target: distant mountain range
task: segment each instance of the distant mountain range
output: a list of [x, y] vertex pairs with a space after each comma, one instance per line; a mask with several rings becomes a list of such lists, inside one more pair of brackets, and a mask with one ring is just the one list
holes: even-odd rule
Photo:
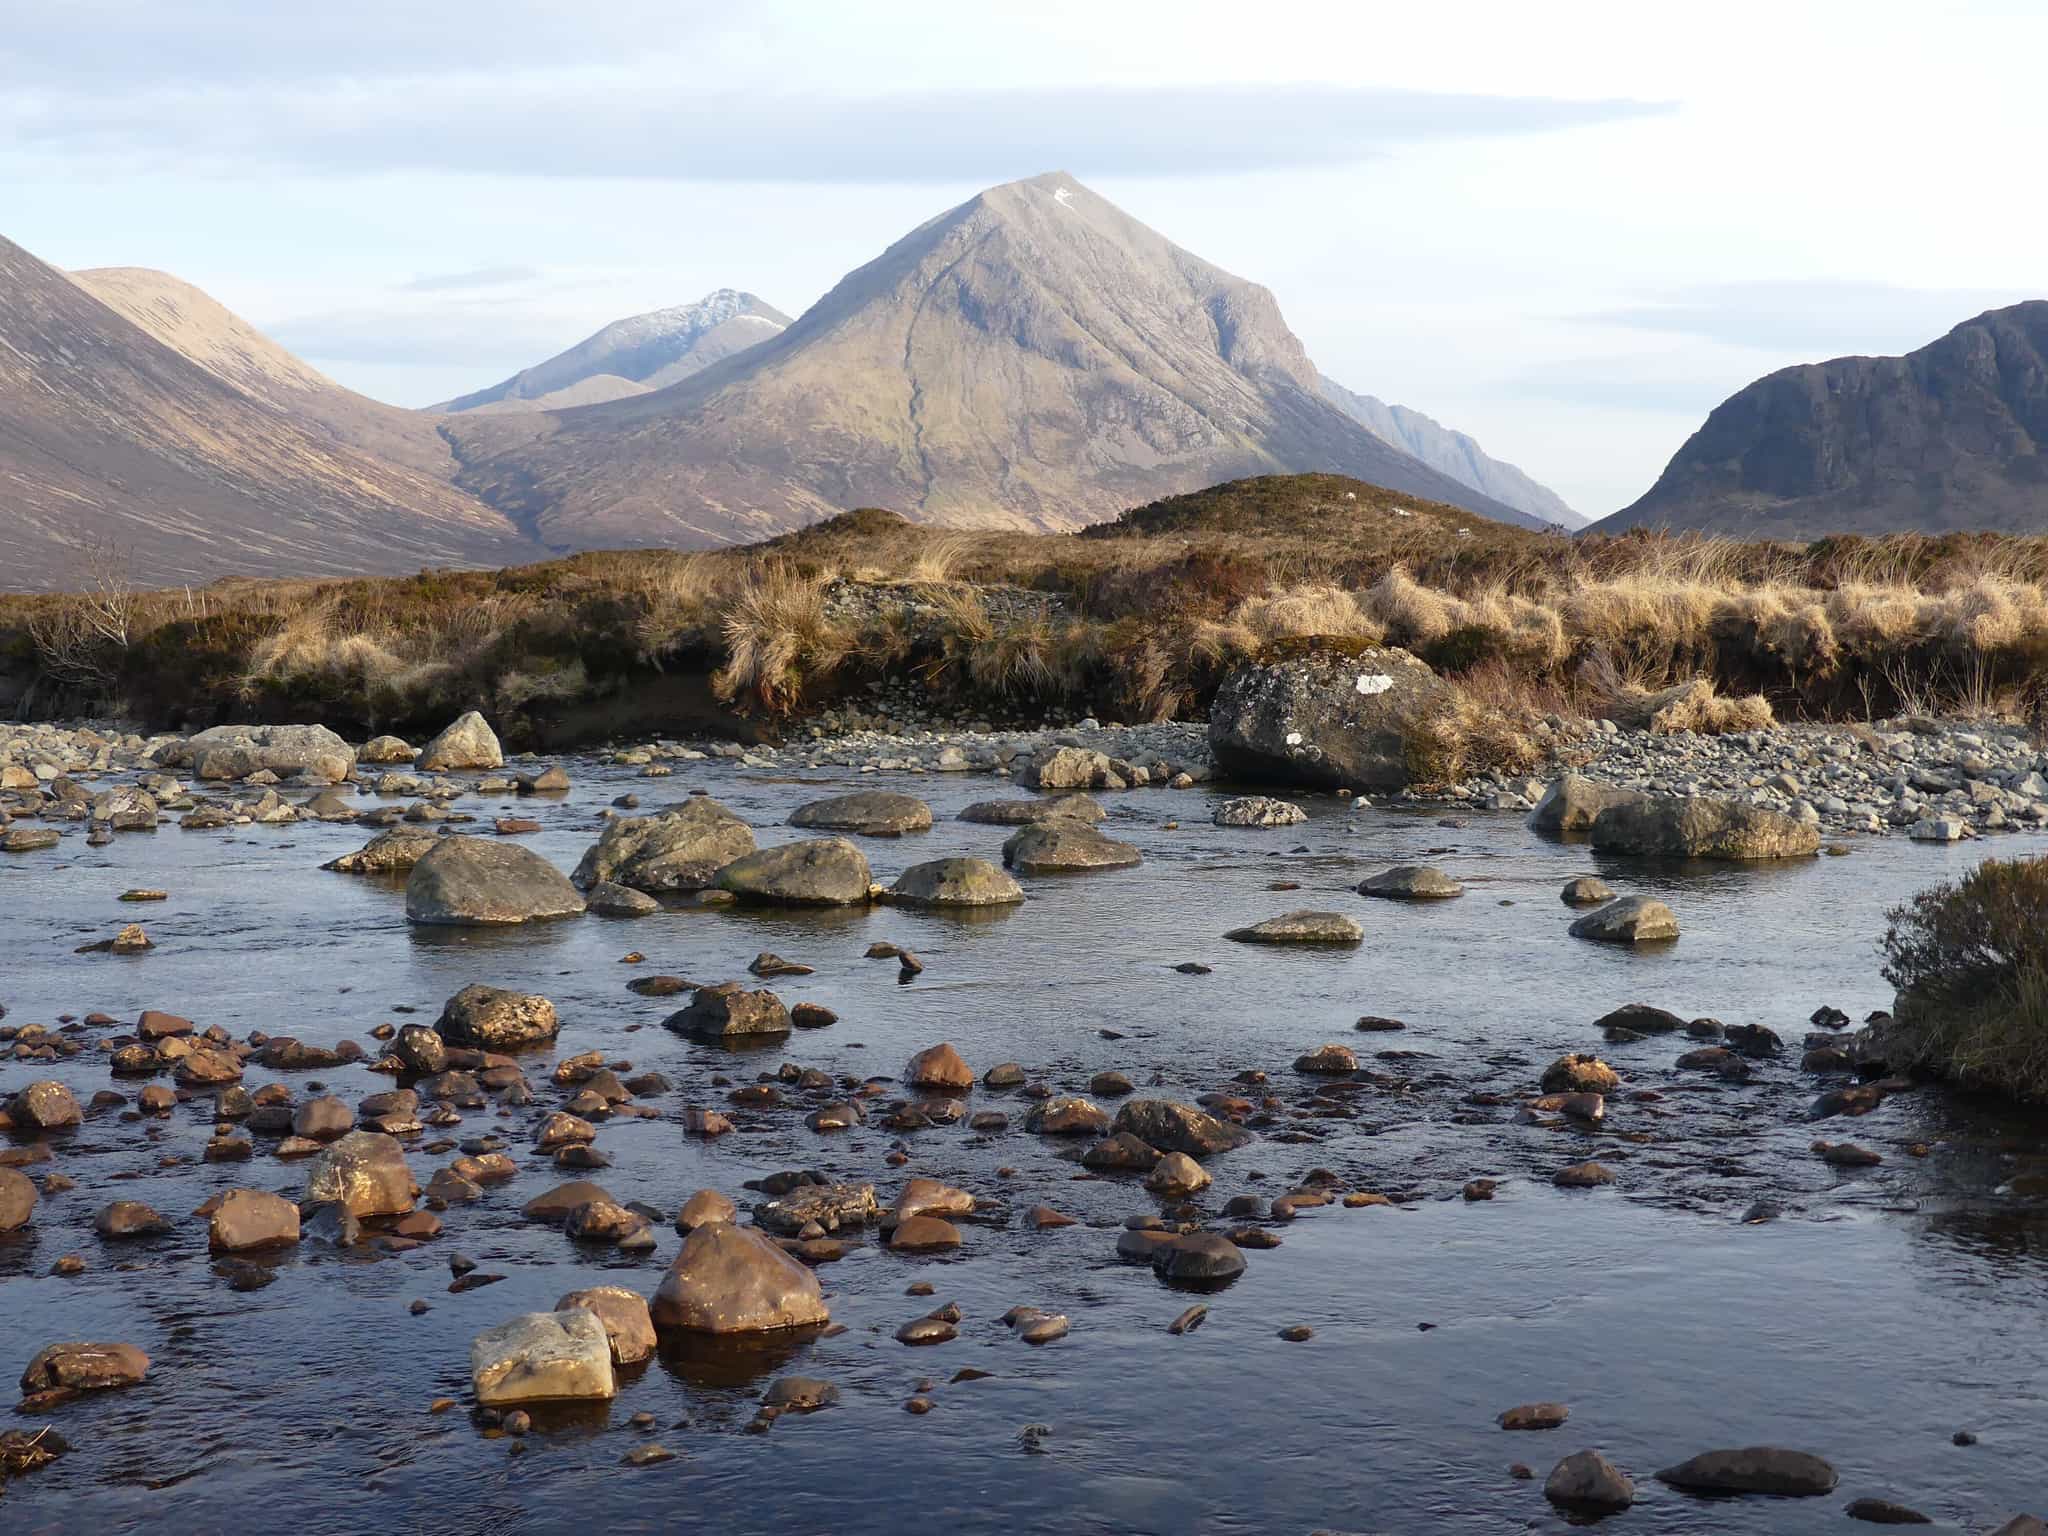
[[[432, 434], [419, 435], [415, 416], [354, 396], [268, 346], [195, 291], [157, 274], [102, 271], [79, 282], [0, 239], [0, 586], [33, 589], [77, 581], [91, 546], [110, 545], [137, 580], [165, 584], [231, 573], [321, 575], [519, 561], [537, 553], [506, 518], [408, 459], [432, 459]], [[128, 310], [150, 317], [152, 330], [128, 318]], [[120, 310], [96, 295], [95, 288], [116, 297]]]
[[1445, 427], [1427, 415], [1398, 404], [1390, 405], [1372, 396], [1357, 394], [1325, 376], [1318, 378], [1323, 394], [1377, 437], [1466, 486], [1544, 521], [1575, 530], [1588, 520], [1572, 510], [1561, 497], [1513, 465], [1490, 457], [1471, 436]]
[[32, 588], [74, 581], [87, 546], [116, 544], [139, 580], [170, 583], [233, 574], [333, 574], [513, 562], [586, 547], [727, 545], [785, 531], [849, 507], [878, 504], [931, 523], [1068, 531], [1177, 492], [1247, 475], [1327, 470], [1528, 527], [1570, 519], [1555, 497], [1424, 416], [1340, 389], [1320, 376], [1269, 292], [1183, 250], [1060, 172], [993, 188], [923, 224], [847, 277], [796, 321], [738, 289], [619, 322], [496, 385], [417, 413], [348, 392], [193, 287], [158, 271], [109, 267], [67, 276], [0, 241], [0, 584]]
[[686, 379], [721, 359], [769, 340], [790, 325], [790, 318], [750, 293], [720, 288], [696, 303], [657, 310], [611, 323], [575, 346], [496, 385], [429, 408], [444, 413], [568, 408], [653, 392]]
[[783, 332], [663, 390], [566, 411], [450, 418], [443, 426], [466, 466], [458, 482], [549, 545], [724, 542], [776, 534], [847, 506], [876, 504], [930, 522], [1059, 530], [1079, 527], [1151, 498], [1244, 475], [1307, 469], [1336, 471], [1524, 525], [1537, 521], [1386, 444], [1323, 397], [1315, 370], [1269, 293], [1177, 247], [1061, 172], [995, 187], [927, 222], [846, 278]]
[[1595, 525], [1603, 532], [1639, 527], [1806, 540], [1832, 533], [1973, 530], [2048, 533], [2048, 302], [2034, 301], [1984, 313], [1904, 357], [1851, 357], [1782, 369], [1742, 389], [1713, 411], [1641, 500]]

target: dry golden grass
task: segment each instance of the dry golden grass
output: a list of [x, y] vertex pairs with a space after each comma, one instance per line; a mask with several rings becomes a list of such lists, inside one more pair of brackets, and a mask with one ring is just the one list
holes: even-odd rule
[[[934, 530], [870, 508], [748, 550], [603, 552], [521, 569], [340, 582], [226, 582], [200, 591], [114, 592], [115, 634], [105, 637], [106, 583], [66, 598], [0, 599], [0, 665], [38, 667], [55, 685], [130, 704], [163, 721], [218, 717], [249, 706], [394, 724], [476, 702], [514, 710], [620, 687], [652, 669], [701, 670], [737, 709], [784, 715], [847, 684], [906, 671], [940, 694], [1141, 718], [1199, 714], [1223, 669], [1271, 644], [1317, 635], [1406, 646], [1464, 685], [1480, 713], [1457, 727], [1472, 752], [1514, 760], [1511, 736], [1531, 715], [1609, 708], [1701, 678], [1715, 689], [1685, 729], [1745, 729], [1764, 709], [1844, 717], [1904, 709], [2048, 712], [2048, 540], [1965, 536], [1827, 540], [1804, 546], [1648, 536], [1559, 538], [1530, 534], [1327, 476], [1253, 480], [1159, 503], [1080, 537]], [[890, 589], [867, 603], [828, 605], [828, 590], [849, 573]], [[1042, 594], [1024, 619], [1012, 591]]]

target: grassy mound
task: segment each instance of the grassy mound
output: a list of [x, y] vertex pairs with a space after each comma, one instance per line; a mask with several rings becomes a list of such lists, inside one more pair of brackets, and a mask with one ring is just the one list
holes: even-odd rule
[[1899, 990], [1888, 1042], [1893, 1066], [1926, 1071], [1960, 1084], [2035, 1102], [2048, 1102], [2048, 857], [2013, 860], [1988, 859], [1961, 880], [1938, 885], [1891, 912], [1883, 946], [1886, 959], [1883, 975]]

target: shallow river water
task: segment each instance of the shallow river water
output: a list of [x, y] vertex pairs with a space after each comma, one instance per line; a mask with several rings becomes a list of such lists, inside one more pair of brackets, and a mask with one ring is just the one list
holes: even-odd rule
[[[979, 922], [884, 907], [824, 915], [701, 909], [483, 933], [409, 930], [400, 887], [318, 870], [371, 834], [348, 824], [125, 835], [0, 862], [0, 999], [11, 1025], [152, 1008], [325, 1045], [436, 1011], [472, 980], [546, 993], [562, 1013], [561, 1055], [591, 1050], [674, 1079], [657, 1118], [604, 1124], [605, 1188], [673, 1211], [690, 1192], [800, 1167], [876, 1182], [885, 1202], [913, 1174], [959, 1183], [985, 1202], [956, 1258], [909, 1258], [869, 1242], [819, 1272], [843, 1334], [780, 1350], [670, 1357], [628, 1374], [609, 1409], [549, 1414], [523, 1439], [485, 1437], [461, 1409], [430, 1416], [432, 1398], [466, 1398], [470, 1338], [577, 1286], [612, 1281], [651, 1293], [679, 1238], [632, 1259], [521, 1222], [520, 1204], [566, 1177], [532, 1149], [533, 1127], [560, 1099], [549, 1050], [531, 1053], [532, 1107], [471, 1111], [455, 1135], [504, 1134], [522, 1175], [446, 1215], [447, 1234], [401, 1256], [301, 1244], [263, 1290], [233, 1291], [209, 1261], [199, 1202], [235, 1185], [302, 1193], [302, 1164], [204, 1165], [210, 1094], [153, 1123], [101, 1108], [29, 1172], [77, 1179], [0, 1247], [0, 1370], [58, 1339], [125, 1339], [153, 1357], [148, 1381], [0, 1427], [54, 1423], [74, 1451], [3, 1487], [0, 1530], [505, 1531], [596, 1525], [615, 1531], [1474, 1532], [1564, 1529], [1540, 1482], [1564, 1453], [1595, 1446], [1636, 1478], [1639, 1502], [1613, 1528], [1657, 1534], [1844, 1530], [1849, 1498], [1891, 1497], [1969, 1532], [2048, 1505], [2048, 1197], [2048, 1125], [1931, 1088], [1893, 1097], [1866, 1119], [1807, 1121], [1820, 1082], [1797, 1069], [1811, 1012], [1887, 1006], [1875, 949], [1887, 906], [1993, 852], [2042, 851], [2039, 837], [1937, 849], [1891, 838], [1786, 868], [1649, 867], [1536, 837], [1516, 817], [1363, 810], [1315, 799], [1307, 826], [1258, 831], [1211, 826], [1209, 790], [1109, 795], [1107, 831], [1144, 848], [1140, 870], [1028, 880], [1025, 906]], [[803, 1103], [734, 1110], [725, 1093], [788, 1060], [855, 1077], [897, 1074], [913, 1051], [949, 1039], [978, 1073], [1009, 1059], [1063, 1092], [1115, 1067], [1148, 1092], [1187, 1100], [1262, 1068], [1280, 1118], [1249, 1146], [1209, 1160], [1208, 1214], [1234, 1193], [1280, 1194], [1318, 1167], [1400, 1206], [1303, 1211], [1185, 1337], [1164, 1328], [1193, 1299], [1114, 1256], [1122, 1219], [1161, 1208], [1133, 1176], [1083, 1177], [1072, 1147], [1021, 1131], [1026, 1099], [975, 1088], [969, 1106], [1009, 1112], [1011, 1131], [809, 1132]], [[937, 827], [901, 840], [861, 839], [880, 879], [943, 853], [997, 854], [1005, 831], [952, 819], [966, 802], [1015, 792], [982, 776], [770, 778], [724, 762], [683, 765], [662, 781], [571, 759], [572, 793], [540, 801], [468, 796], [457, 809], [538, 816], [530, 846], [571, 868], [610, 798], [630, 787], [652, 807], [707, 787], [775, 842], [796, 804], [847, 787], [902, 787], [933, 802]], [[679, 1002], [628, 993], [633, 974], [736, 978], [762, 949], [817, 967], [772, 987], [837, 1010], [841, 1022], [741, 1056], [697, 1046], [658, 1027]], [[1592, 1021], [1631, 1000], [1777, 1030], [1788, 1050], [1741, 1087], [1674, 1068], [1684, 1036], [1606, 1046]], [[1777, 1443], [1826, 1455], [1842, 1482], [1828, 1499], [1707, 1501], [1665, 1489], [1650, 1474], [1701, 1449]], [[1524, 1094], [1555, 1055], [1595, 1049], [1658, 1103], [1613, 1099], [1602, 1131], [1529, 1124], [1473, 1096]], [[1669, 901], [1685, 928], [1676, 944], [1634, 953], [1569, 939], [1558, 887], [1583, 872]], [[1224, 930], [1305, 905], [1355, 915], [1367, 941], [1337, 953], [1240, 948]], [[1464, 899], [1427, 906], [1367, 901], [1349, 888], [1384, 865], [1426, 860], [1466, 881]], [[1336, 1118], [1290, 1063], [1325, 1040], [1354, 1045], [1377, 1076]], [[839, 1384], [839, 1406], [744, 1433], [765, 1383], [792, 1368]], [[114, 1246], [93, 1236], [93, 1213], [113, 1198], [145, 1200], [177, 1221], [172, 1235]], [[100, 1053], [49, 1065], [0, 1060], [0, 1095], [53, 1075], [84, 1099], [111, 1085]], [[322, 1083], [352, 1100], [393, 1085], [364, 1067], [278, 1075], [251, 1064], [246, 1085]], [[1069, 1314], [1071, 1335], [1034, 1350], [999, 1322], [1020, 1302]], [[910, 1349], [894, 1329], [949, 1299], [966, 1314], [956, 1342]], [[1500, 1410], [1546, 1398], [1571, 1405], [1562, 1430], [1504, 1433]], [[676, 1120], [687, 1105], [725, 1108], [740, 1130], [712, 1144], [686, 1138]], [[137, 958], [72, 953], [139, 918], [158, 947]], [[1878, 1168], [1840, 1172], [1808, 1151], [1822, 1134], [1882, 1152]], [[1610, 1189], [1555, 1190], [1556, 1169], [1595, 1155], [1619, 1174]], [[917, 951], [928, 969], [911, 985], [863, 949], [885, 938]], [[507, 1278], [449, 1295], [452, 1251]], [[1043, 1201], [1082, 1222], [1033, 1232], [1020, 1216]], [[439, 1164], [431, 1129], [408, 1149], [420, 1182]], [[138, 910], [114, 899], [131, 886], [166, 887], [170, 900]], [[677, 1459], [631, 1469], [620, 1458], [651, 1438]], [[1406, 1020], [1401, 1034], [1353, 1034], [1363, 1014]], [[1498, 1179], [1494, 1201], [1465, 1203], [1462, 1183]], [[934, 1411], [902, 1409], [928, 1378]], [[1745, 1225], [1759, 1199], [1783, 1214]], [[49, 1274], [72, 1251], [85, 1274]]]

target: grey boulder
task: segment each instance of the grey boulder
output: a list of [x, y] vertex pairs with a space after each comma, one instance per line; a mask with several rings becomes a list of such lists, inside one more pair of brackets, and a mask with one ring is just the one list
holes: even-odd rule
[[406, 884], [407, 920], [420, 925], [491, 926], [576, 915], [585, 911], [584, 899], [567, 878], [546, 859], [515, 843], [469, 836], [447, 836], [413, 867]]
[[1453, 707], [1451, 691], [1430, 667], [1405, 650], [1314, 639], [1282, 643], [1257, 660], [1241, 664], [1223, 679], [1211, 709], [1208, 740], [1220, 771], [1243, 782], [1295, 784], [1321, 788], [1388, 789], [1405, 787], [1415, 777], [1410, 744]]

